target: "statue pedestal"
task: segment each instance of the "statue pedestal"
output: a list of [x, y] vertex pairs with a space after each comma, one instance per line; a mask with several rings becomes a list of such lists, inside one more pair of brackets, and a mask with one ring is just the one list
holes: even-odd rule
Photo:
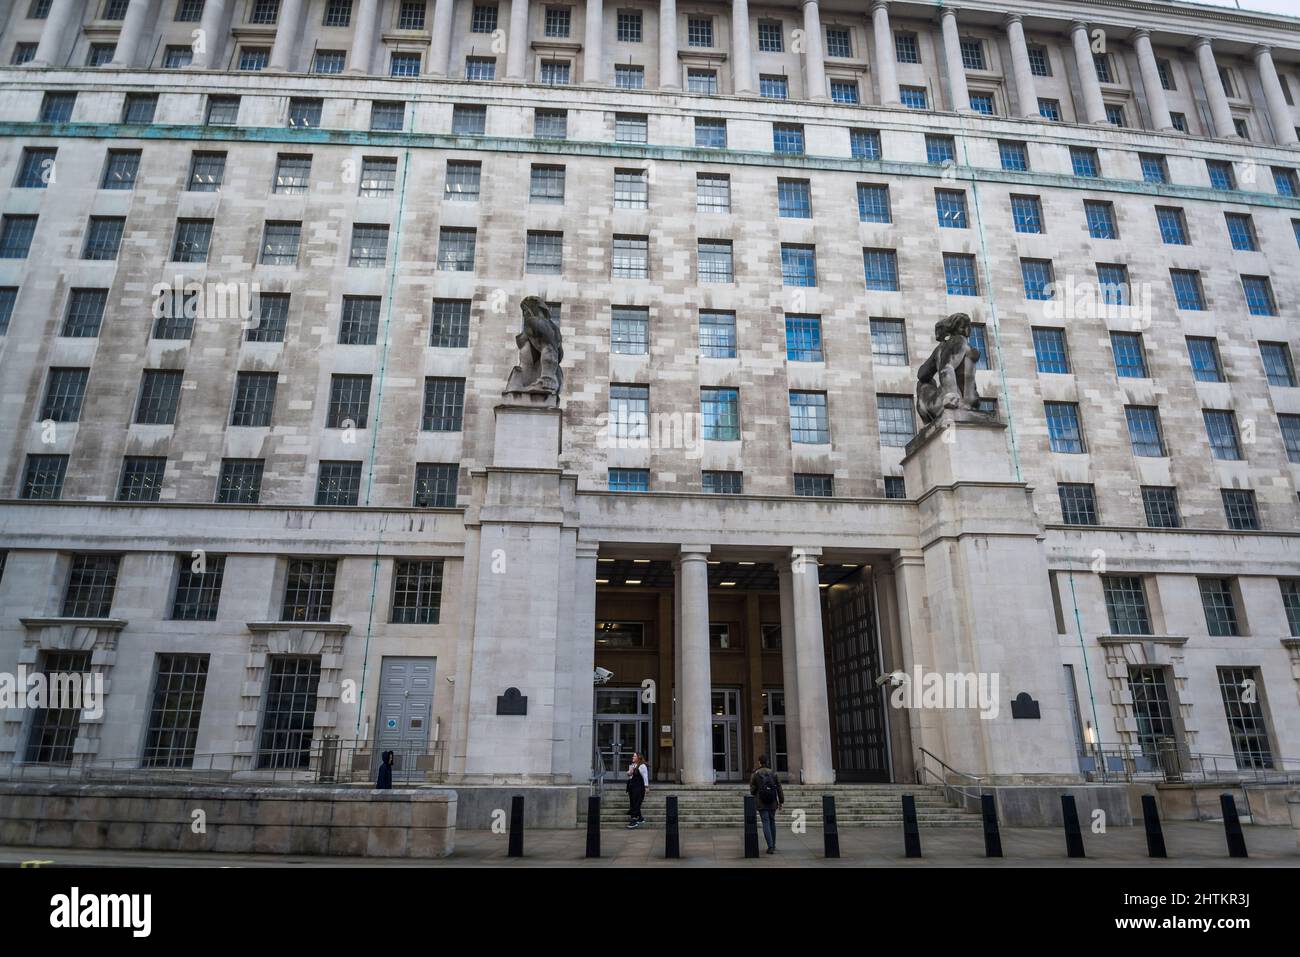
[[[949, 410], [924, 428], [907, 446], [903, 464], [908, 495], [917, 500], [920, 553], [901, 555], [896, 571], [901, 603], [911, 620], [913, 642], [904, 662], [915, 697], [917, 673], [937, 675], [945, 688], [987, 689], [990, 693], [982, 703], [952, 701], [907, 712], [915, 743], [928, 749], [957, 769], [977, 774], [1078, 778], [1078, 771], [1040, 523], [1027, 484], [1015, 478], [1003, 420], [985, 414]], [[1040, 704], [1041, 718], [1013, 718], [1011, 701], [1024, 691]]]
[[558, 469], [562, 438], [562, 417], [558, 397], [553, 394], [520, 392], [503, 393], [503, 402], [494, 407], [495, 427], [493, 466], [497, 468], [546, 469]]

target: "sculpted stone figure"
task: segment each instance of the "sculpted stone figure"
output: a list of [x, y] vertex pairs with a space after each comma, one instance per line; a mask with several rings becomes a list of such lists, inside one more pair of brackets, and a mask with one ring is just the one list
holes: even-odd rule
[[975, 368], [981, 352], [969, 341], [972, 320], [966, 313], [955, 313], [936, 323], [935, 336], [939, 344], [918, 371], [918, 380], [916, 392], [918, 410], [924, 423], [928, 423], [938, 419], [945, 409], [975, 411], [979, 398], [976, 388]]
[[521, 301], [522, 329], [515, 339], [520, 351], [519, 361], [510, 374], [506, 388], [506, 392], [535, 393], [558, 395], [563, 383], [563, 371], [560, 366], [563, 356], [561, 331], [545, 302], [536, 296], [528, 296]]

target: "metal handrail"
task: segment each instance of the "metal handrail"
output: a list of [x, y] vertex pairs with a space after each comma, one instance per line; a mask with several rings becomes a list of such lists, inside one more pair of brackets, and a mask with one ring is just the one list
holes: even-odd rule
[[[985, 792], [986, 786], [984, 779], [976, 775], [955, 769], [924, 747], [917, 748], [923, 757], [916, 769], [917, 784], [926, 784], [926, 775], [933, 776], [938, 784], [943, 787], [946, 799], [955, 804], [969, 808], [972, 800], [978, 802]], [[945, 773], [940, 775], [926, 764], [925, 758], [929, 758], [940, 766]], [[973, 782], [973, 787], [954, 784], [953, 777]]]

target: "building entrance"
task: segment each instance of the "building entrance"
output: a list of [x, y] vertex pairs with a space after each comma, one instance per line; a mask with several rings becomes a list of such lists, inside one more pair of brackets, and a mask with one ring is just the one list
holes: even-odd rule
[[641, 689], [596, 688], [595, 738], [607, 781], [623, 781], [634, 753], [640, 753], [649, 762], [651, 705], [644, 701]]
[[713, 765], [716, 782], [737, 781], [742, 779], [741, 761], [742, 757], [740, 731], [740, 689], [712, 689], [712, 735]]

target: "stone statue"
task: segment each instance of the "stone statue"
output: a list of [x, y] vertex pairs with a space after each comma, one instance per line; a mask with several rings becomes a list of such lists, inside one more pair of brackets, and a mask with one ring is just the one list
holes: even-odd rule
[[968, 314], [955, 313], [936, 323], [935, 336], [939, 344], [918, 371], [916, 393], [918, 410], [923, 422], [929, 423], [939, 418], [945, 409], [975, 411], [979, 401], [976, 385], [975, 367], [981, 353], [969, 340], [972, 322]]
[[528, 296], [521, 301], [522, 329], [515, 339], [520, 351], [519, 364], [514, 367], [507, 382], [506, 391], [512, 393], [536, 393], [559, 396], [564, 377], [560, 364], [563, 358], [562, 336], [558, 323], [553, 319], [545, 302], [537, 296]]

